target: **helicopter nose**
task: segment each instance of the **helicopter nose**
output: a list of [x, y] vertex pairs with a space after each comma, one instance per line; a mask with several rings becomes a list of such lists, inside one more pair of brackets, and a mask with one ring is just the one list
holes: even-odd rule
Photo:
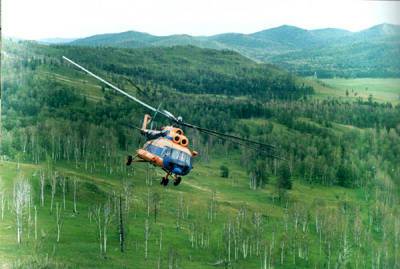
[[183, 171], [182, 167], [175, 165], [172, 171], [172, 173], [180, 175], [184, 172]]

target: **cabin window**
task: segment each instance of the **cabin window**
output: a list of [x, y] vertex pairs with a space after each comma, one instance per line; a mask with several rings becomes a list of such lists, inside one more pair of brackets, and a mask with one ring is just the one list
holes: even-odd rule
[[165, 148], [163, 148], [150, 144], [149, 143], [145, 149], [146, 150], [151, 153], [158, 156], [162, 156], [164, 152]]
[[171, 148], [166, 147], [163, 152], [163, 153], [161, 157], [163, 157], [171, 155]]

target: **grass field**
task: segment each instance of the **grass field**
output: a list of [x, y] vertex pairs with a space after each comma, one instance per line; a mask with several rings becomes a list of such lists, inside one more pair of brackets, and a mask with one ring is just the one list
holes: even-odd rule
[[[284, 203], [278, 202], [273, 177], [265, 189], [249, 190], [247, 174], [241, 170], [238, 158], [221, 156], [208, 163], [197, 163], [193, 172], [187, 176], [179, 187], [169, 186], [165, 188], [158, 184], [161, 173], [152, 170], [152, 181], [151, 185], [145, 183], [147, 164], [140, 164], [125, 178], [132, 185], [129, 214], [126, 215], [126, 248], [124, 254], [119, 251], [118, 219], [115, 214], [109, 226], [107, 255], [100, 255], [97, 234], [97, 226], [93, 215], [90, 222], [89, 213], [94, 205], [103, 204], [120, 193], [122, 185], [120, 176], [107, 176], [100, 171], [91, 173], [67, 163], [58, 164], [56, 170], [65, 177], [78, 179], [78, 213], [73, 213], [72, 191], [71, 182], [67, 182], [66, 208], [63, 212], [63, 223], [60, 242], [56, 243], [56, 223], [55, 212], [50, 213], [50, 203], [51, 195], [50, 178], [46, 178], [45, 205], [41, 208], [39, 200], [39, 170], [44, 169], [47, 165], [18, 164], [13, 162], [2, 162], [0, 172], [2, 190], [7, 200], [4, 218], [0, 223], [0, 267], [4, 268], [17, 267], [26, 268], [31, 263], [46, 264], [50, 267], [71, 268], [215, 268], [215, 264], [227, 259], [227, 225], [240, 229], [236, 225], [241, 216], [242, 233], [247, 234], [247, 238], [253, 240], [255, 231], [254, 217], [260, 214], [262, 231], [262, 249], [269, 245], [271, 253], [266, 255], [267, 262], [277, 268], [293, 268], [294, 261], [297, 268], [322, 267], [326, 262], [326, 251], [319, 250], [319, 239], [313, 223], [314, 213], [320, 210], [339, 210], [345, 203], [348, 207], [361, 208], [362, 218], [366, 221], [368, 209], [373, 203], [365, 200], [362, 191], [337, 187], [310, 186], [295, 180], [293, 189], [288, 194], [289, 200]], [[12, 206], [13, 183], [22, 178], [28, 179], [33, 189], [32, 204], [37, 206], [38, 213], [37, 230], [38, 236], [35, 240], [33, 222], [28, 220], [28, 210], [24, 214], [22, 242], [19, 246], [16, 241], [15, 213]], [[238, 238], [232, 236], [232, 250], [229, 268], [259, 268], [265, 257], [263, 250], [256, 254], [255, 245], [251, 245], [245, 258], [241, 252], [245, 245], [241, 242], [236, 261], [233, 246]], [[281, 246], [283, 241], [289, 244], [291, 236], [307, 236], [307, 253], [294, 258], [288, 254], [281, 265]], [[152, 197], [155, 192], [160, 197], [159, 212], [155, 223], [153, 207], [147, 210], [148, 197]], [[146, 260], [144, 233], [146, 219], [149, 223], [150, 234], [148, 242], [148, 256]], [[219, 165], [229, 164], [230, 178], [220, 178], [219, 173]], [[302, 229], [294, 227], [294, 214], [299, 214], [300, 218], [307, 220]], [[213, 192], [215, 192], [215, 215], [211, 221], [209, 213]], [[61, 186], [57, 185], [55, 203], [62, 204]], [[163, 245], [160, 252], [160, 240], [161, 232]], [[371, 246], [379, 243], [372, 240]]]
[[341, 78], [327, 79], [321, 79], [307, 78], [305, 82], [314, 87], [316, 91], [316, 97], [321, 98], [338, 97], [350, 100], [357, 100], [361, 97], [365, 102], [371, 94], [374, 101], [381, 102], [389, 102], [393, 104], [400, 104], [400, 78], [367, 78], [345, 79]]

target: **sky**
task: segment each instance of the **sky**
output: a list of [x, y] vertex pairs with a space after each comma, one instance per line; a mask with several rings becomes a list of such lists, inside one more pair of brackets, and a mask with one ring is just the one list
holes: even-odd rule
[[382, 23], [400, 24], [400, 1], [372, 1], [342, 0], [329, 1], [319, 0], [246, 0], [239, 1], [233, 0], [98, 0], [2, 0], [2, 28], [4, 36], [27, 39], [60, 38], [73, 38], [84, 37], [96, 34], [121, 32], [131, 30], [145, 32], [157, 35], [183, 34], [198, 35], [210, 35], [229, 32], [250, 33], [286, 24], [301, 27], [307, 29], [314, 29], [331, 27], [357, 31]]

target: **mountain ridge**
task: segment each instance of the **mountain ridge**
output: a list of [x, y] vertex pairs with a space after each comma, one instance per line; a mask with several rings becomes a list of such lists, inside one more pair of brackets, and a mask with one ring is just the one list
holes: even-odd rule
[[98, 47], [137, 48], [150, 47], [166, 47], [190, 45], [205, 48], [236, 51], [253, 60], [277, 65], [297, 74], [307, 76], [318, 73], [325, 77], [344, 76], [383, 76], [387, 77], [400, 76], [400, 61], [392, 60], [399, 57], [400, 49], [400, 25], [383, 23], [357, 32], [353, 32], [338, 28], [326, 28], [309, 30], [289, 25], [283, 25], [248, 34], [238, 33], [225, 33], [208, 36], [195, 36], [184, 34], [158, 36], [143, 32], [129, 31], [96, 35], [72, 41], [67, 45]]
[[263, 39], [263, 36], [268, 35], [279, 34], [283, 32], [290, 33], [296, 32], [309, 33], [316, 37], [322, 33], [326, 36], [329, 32], [334, 33], [339, 33], [347, 35], [364, 34], [372, 31], [376, 32], [383, 29], [384, 34], [393, 34], [397, 35], [400, 34], [400, 25], [384, 23], [378, 24], [362, 30], [354, 32], [340, 28], [321, 28], [308, 30], [308, 29], [290, 25], [282, 25], [277, 27], [269, 28], [251, 33], [247, 34], [235, 32], [229, 32], [206, 36], [200, 36], [185, 34], [159, 35], [155, 35], [145, 32], [132, 30], [114, 33], [110, 33], [98, 34], [76, 39], [68, 43], [78, 45], [84, 42], [86, 43], [91, 40], [97, 40], [111, 37], [112, 38], [123, 35], [130, 38], [139, 37], [144, 37], [148, 41], [174, 37], [184, 36], [192, 38], [205, 40], [210, 39], [212, 40], [218, 38], [219, 36], [230, 35], [240, 36], [255, 37], [258, 39]]

